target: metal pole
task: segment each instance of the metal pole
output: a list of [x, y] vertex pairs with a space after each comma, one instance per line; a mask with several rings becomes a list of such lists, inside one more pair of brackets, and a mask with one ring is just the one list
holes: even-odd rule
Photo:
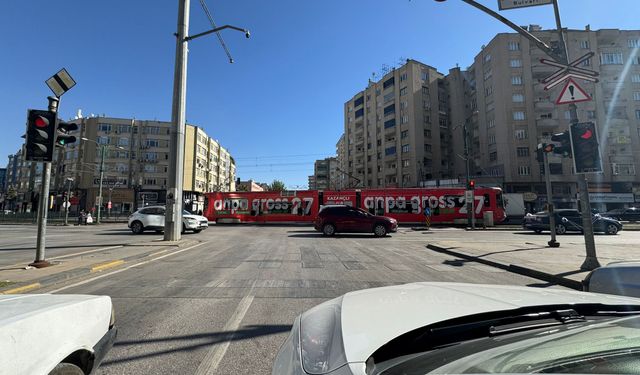
[[[66, 203], [65, 216], [64, 221], [64, 225], [67, 226], [68, 224], [68, 216], [70, 208], [70, 199], [69, 201], [70, 195], [70, 190], [71, 184], [69, 183], [67, 188]], [[68, 179], [67, 182], [69, 182]]]
[[[36, 256], [34, 262], [28, 265], [38, 268], [46, 267], [52, 265], [47, 261], [45, 259], [46, 237], [46, 230], [48, 209], [49, 189], [51, 170], [51, 162], [43, 162], [43, 168], [42, 183], [38, 205], [37, 220], [37, 233]], [[48, 106], [48, 110], [57, 113], [59, 103], [59, 99], [54, 97], [48, 97], [49, 102]]]
[[[469, 145], [468, 136], [467, 125], [466, 122], [463, 125], [463, 136], [464, 154], [465, 160], [466, 190], [470, 190], [470, 165], [469, 150], [468, 143]], [[466, 202], [467, 208], [467, 226], [472, 229], [474, 228], [473, 221], [473, 195], [472, 199]]]
[[[601, 266], [597, 258], [594, 236], [591, 210], [587, 180], [585, 174], [577, 174], [577, 181], [578, 191], [580, 198], [580, 204], [582, 220], [583, 233], [585, 241], [585, 246], [586, 254], [585, 259], [581, 267], [582, 270], [592, 270]], [[569, 63], [569, 55], [562, 29], [561, 20], [557, 0], [553, 0], [554, 13], [560, 42], [560, 48], [566, 63]], [[569, 105], [570, 117], [570, 123], [574, 124], [579, 122], [577, 114], [577, 106], [573, 103]]]
[[112, 195], [112, 190], [113, 192], [114, 187], [110, 187], [112, 188], [109, 188], [109, 192], [108, 209], [108, 218], [111, 218]]
[[168, 181], [169, 187], [167, 194], [164, 239], [166, 241], [177, 241], [181, 239], [182, 219], [183, 162], [184, 158], [185, 109], [186, 105], [187, 48], [188, 44], [186, 38], [188, 34], [190, 0], [179, 0], [179, 6], [176, 39], [176, 49], [172, 117], [172, 126], [169, 171], [169, 177]]
[[550, 175], [550, 171], [548, 153], [543, 150], [545, 178], [545, 182], [547, 195], [547, 203], [548, 209], [550, 230], [551, 238], [548, 242], [549, 247], [559, 247], [560, 243], [556, 241], [556, 227], [554, 209], [552, 189]]
[[103, 183], [104, 165], [105, 151], [106, 147], [105, 145], [101, 145], [101, 158], [100, 171], [99, 194], [97, 212], [97, 216], [96, 223], [99, 224], [101, 223], [101, 208], [103, 199], [102, 197]]

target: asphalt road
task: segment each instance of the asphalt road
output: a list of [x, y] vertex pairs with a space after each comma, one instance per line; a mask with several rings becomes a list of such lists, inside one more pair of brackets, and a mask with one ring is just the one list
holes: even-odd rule
[[[106, 294], [113, 298], [119, 330], [118, 340], [100, 369], [101, 374], [269, 374], [274, 357], [297, 315], [321, 302], [353, 290], [419, 281], [443, 281], [542, 286], [546, 284], [539, 281], [482, 265], [470, 263], [428, 250], [424, 247], [430, 240], [452, 238], [514, 239], [510, 232], [480, 232], [472, 234], [458, 229], [444, 229], [425, 232], [402, 228], [400, 232], [385, 238], [375, 238], [369, 235], [348, 235], [325, 238], [306, 227], [215, 226], [195, 236], [204, 243], [139, 266], [100, 275], [99, 279], [65, 287], [57, 293]], [[87, 241], [101, 242], [103, 237], [120, 238], [121, 234], [99, 237], [105, 232], [116, 228], [101, 227], [85, 237]]]

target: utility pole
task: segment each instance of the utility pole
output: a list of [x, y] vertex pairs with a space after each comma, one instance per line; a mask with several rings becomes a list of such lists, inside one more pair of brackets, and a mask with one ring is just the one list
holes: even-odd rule
[[64, 226], [68, 226], [68, 218], [70, 207], [70, 192], [71, 184], [70, 182], [74, 180], [70, 178], [68, 178], [65, 180], [68, 184], [67, 189], [66, 202], [65, 207], [65, 211]]
[[106, 146], [104, 145], [100, 145], [101, 154], [100, 173], [99, 188], [99, 192], [97, 210], [97, 216], [96, 223], [99, 224], [101, 223], [101, 209], [103, 201], [102, 193], [103, 187], [104, 168], [105, 150]]
[[550, 231], [551, 238], [548, 243], [549, 247], [559, 247], [560, 243], [556, 241], [556, 227], [554, 209], [552, 188], [550, 176], [550, 170], [548, 153], [543, 149], [543, 159], [545, 178], [545, 183], [547, 195], [547, 203], [549, 219]]
[[[38, 206], [37, 217], [37, 233], [36, 254], [35, 261], [28, 265], [33, 267], [40, 268], [46, 267], [52, 265], [47, 261], [45, 260], [46, 236], [46, 230], [48, 210], [49, 190], [51, 170], [51, 162], [43, 162], [43, 167], [42, 182]], [[49, 102], [48, 110], [57, 114], [60, 98], [50, 96], [47, 98]]]
[[[591, 270], [600, 267], [597, 257], [594, 236], [590, 200], [588, 189], [588, 183], [584, 173], [576, 173], [577, 179], [578, 192], [580, 199], [580, 205], [581, 211], [583, 232], [585, 241], [586, 258], [580, 268], [583, 270]], [[553, 4], [554, 12], [559, 39], [560, 52], [564, 59], [563, 63], [569, 63], [569, 58], [568, 49], [565, 40], [562, 28], [560, 15], [557, 0], [552, 0]], [[579, 122], [577, 114], [577, 106], [573, 103], [569, 104], [570, 119], [570, 123], [575, 124]]]

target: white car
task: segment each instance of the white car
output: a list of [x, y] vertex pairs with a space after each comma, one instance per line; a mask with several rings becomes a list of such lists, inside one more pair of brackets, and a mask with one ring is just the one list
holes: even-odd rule
[[599, 373], [639, 373], [640, 364], [640, 299], [575, 291], [509, 286], [425, 282], [350, 292], [340, 297], [321, 304], [303, 313], [296, 319], [289, 336], [280, 349], [273, 366], [273, 375], [313, 374], [352, 375], [451, 373]]
[[51, 374], [56, 375], [80, 375], [93, 373], [112, 346], [117, 334], [111, 299], [107, 296], [35, 294], [37, 295], [10, 295], [0, 296], [0, 374], [25, 375]]
[[[147, 230], [153, 230], [157, 232], [163, 232], [165, 225], [165, 214], [166, 210], [164, 206], [149, 206], [138, 210], [128, 217], [128, 227], [136, 234], [140, 234]], [[185, 210], [183, 210], [182, 219], [182, 232], [191, 231], [198, 233], [208, 228], [208, 220], [206, 217], [192, 214]]]

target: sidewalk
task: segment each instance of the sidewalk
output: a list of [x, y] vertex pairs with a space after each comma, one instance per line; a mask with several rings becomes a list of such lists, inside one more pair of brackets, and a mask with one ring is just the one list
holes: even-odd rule
[[[548, 235], [532, 235], [528, 233], [516, 233], [514, 239], [508, 242], [491, 241], [493, 242], [454, 240], [447, 240], [430, 243], [426, 247], [432, 250], [461, 258], [467, 261], [481, 263], [545, 281], [549, 283], [561, 285], [578, 290], [582, 290], [582, 282], [589, 272], [579, 269], [585, 258], [584, 238], [580, 235], [557, 236], [562, 247], [556, 248], [547, 247]], [[597, 235], [595, 239], [597, 256], [601, 265], [619, 261], [640, 260], [640, 249], [635, 245], [621, 241], [616, 242], [616, 236]]]
[[0, 294], [20, 294], [55, 285], [68, 280], [122, 266], [169, 253], [184, 248], [198, 244], [200, 241], [189, 239], [184, 239], [175, 243], [167, 243], [160, 241], [147, 241], [106, 248], [84, 251], [79, 253], [66, 255], [49, 259], [53, 266], [38, 269], [19, 264], [0, 267]]

